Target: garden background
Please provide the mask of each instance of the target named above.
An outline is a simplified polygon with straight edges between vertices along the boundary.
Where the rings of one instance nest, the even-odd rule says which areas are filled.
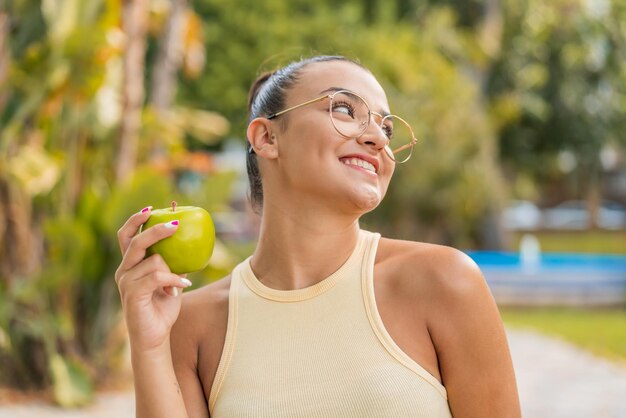
[[[522,231],[507,227],[502,215],[512,200],[530,202],[542,209],[570,200],[584,201],[589,215],[586,227],[574,231],[539,228],[533,231],[546,250],[626,254],[626,226],[609,229],[600,227],[604,200],[626,206],[626,3],[616,0],[348,0],[344,1],[220,0],[1,0],[0,15],[0,394],[38,393],[66,407],[87,404],[97,390],[126,382],[126,339],[114,274],[121,258],[115,233],[128,217],[145,206],[166,207],[171,201],[205,207],[215,216],[219,241],[210,267],[190,276],[196,287],[221,277],[252,251],[257,219],[247,207],[244,138],[248,87],[259,73],[313,54],[340,54],[359,60],[376,74],[386,91],[393,111],[407,118],[419,140],[412,160],[397,170],[384,204],[362,221],[364,226],[394,237],[451,245],[463,249],[517,250]],[[605,312],[570,310],[503,310],[505,322],[515,326],[532,326],[560,334],[613,359],[626,359],[626,311],[621,307]],[[612,342],[595,347],[592,331],[606,328]]]

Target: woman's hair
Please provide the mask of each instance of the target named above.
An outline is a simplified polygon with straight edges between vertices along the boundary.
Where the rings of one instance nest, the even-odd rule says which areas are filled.
[[[313,63],[335,61],[343,61],[352,63],[364,68],[360,63],[342,56],[335,56],[321,55],[292,62],[284,67],[272,72],[266,72],[262,74],[253,82],[248,95],[248,125],[254,118],[268,116],[284,109],[287,91],[295,85],[303,68]],[[246,162],[250,189],[249,199],[254,211],[260,214],[263,204],[263,197],[262,182],[256,154],[249,145]],[[281,120],[282,128],[286,127],[285,120]]]

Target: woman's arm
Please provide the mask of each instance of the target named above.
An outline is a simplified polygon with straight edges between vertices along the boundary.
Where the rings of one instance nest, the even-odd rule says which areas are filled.
[[[520,418],[521,414],[515,376],[506,336],[497,306],[478,267],[468,256],[457,250],[442,247],[435,260],[440,269],[433,283],[433,304],[428,322],[429,330],[436,349],[443,383],[447,390],[450,408],[455,418],[471,417],[492,418]]]
[[[180,313],[170,332],[170,336],[160,348],[147,353],[141,353],[131,350],[137,403],[137,416],[156,417],[162,416],[175,417],[206,418],[210,416],[202,384],[198,374],[198,329],[200,324],[197,313],[201,311],[208,315],[210,311],[206,306],[195,306],[190,293],[184,294]],[[176,411],[186,411],[186,415],[180,414],[176,415]]]
[[[131,216],[125,224],[117,233],[123,258],[115,274],[129,335],[132,363],[135,382],[136,414],[137,418],[187,418],[188,416],[175,373],[170,348],[170,332],[180,312],[182,289],[192,284],[185,278],[172,273],[163,259],[157,253],[145,259],[146,249],[155,243],[174,234],[177,228],[177,223],[160,224],[138,233],[140,226],[149,218],[150,210],[146,209]]]
[[[131,349],[132,363],[134,378],[136,405],[136,417],[155,417],[188,418],[181,389],[173,367],[171,352],[168,341],[162,345],[148,352],[139,352]]]
[[[183,303],[179,317],[173,327],[170,335],[172,360],[177,381],[179,385],[177,389],[181,391],[189,418],[206,418],[210,416],[208,408],[208,401],[205,395],[203,384],[200,379],[198,368],[199,354],[199,339],[203,338],[203,327],[210,323],[214,315],[210,305],[198,303],[199,298],[202,302],[212,299],[205,293],[193,298],[193,294],[200,290],[187,293],[183,296]]]

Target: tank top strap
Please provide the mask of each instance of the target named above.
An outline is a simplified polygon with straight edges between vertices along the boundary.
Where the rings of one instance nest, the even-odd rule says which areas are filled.
[[[239,288],[243,282],[241,278],[243,263],[241,263],[234,268],[231,274],[231,280],[228,301],[228,310],[227,327],[223,349],[210,392],[208,401],[209,411],[213,410],[220,390],[224,381],[224,378],[230,364],[234,348],[237,329],[238,315],[238,302]]]
[[[377,307],[374,289],[374,267],[379,241],[381,236],[377,233],[371,233],[370,239],[364,259],[363,268],[363,272],[361,276],[363,299],[367,316],[373,331],[380,342],[391,355],[399,362],[422,378],[438,391],[443,398],[447,400],[447,392],[445,388],[436,378],[410,357],[397,345],[390,335],[385,327]]]

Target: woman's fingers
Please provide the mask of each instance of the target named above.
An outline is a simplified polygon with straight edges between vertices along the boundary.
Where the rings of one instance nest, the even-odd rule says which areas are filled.
[[[119,268],[120,271],[124,271],[133,267],[142,261],[146,254],[146,249],[157,242],[174,234],[178,227],[178,221],[174,220],[166,223],[162,223],[149,228],[148,229],[133,237],[127,247],[122,261]]]
[[[143,260],[134,267],[128,271],[116,278],[120,287],[125,289],[129,286],[133,286],[128,282],[131,282],[144,279],[157,272],[166,273],[172,275],[166,263],[159,254],[154,254]],[[171,296],[177,296],[176,286],[182,288],[190,286],[192,283],[186,278],[186,274],[179,275],[173,274],[179,279],[174,281],[174,286],[176,287],[167,286],[162,289]]]
[[[164,271],[169,273],[171,272],[168,266],[160,254],[154,254],[146,258],[130,269],[124,274],[124,281],[128,281],[137,280],[144,276],[155,271]]]
[[[140,211],[132,215],[126,222],[117,232],[120,249],[123,255],[125,254],[130,243],[132,239],[137,233],[141,225],[147,221],[150,216],[152,205],[144,208]]]
[[[124,284],[124,288],[123,297],[130,298],[136,298],[139,294],[144,295],[149,295],[162,288],[168,295],[177,296],[179,293],[178,288],[182,289],[191,286],[192,283],[186,278],[182,278],[175,274],[168,271],[158,270],[154,271],[151,271],[145,275],[131,280]]]

